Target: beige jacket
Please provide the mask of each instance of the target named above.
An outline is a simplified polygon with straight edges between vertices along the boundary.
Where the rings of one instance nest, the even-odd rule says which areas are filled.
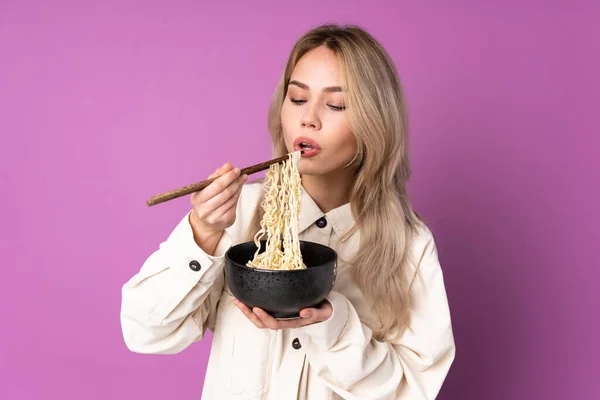
[[[370,329],[362,323],[370,314],[369,306],[352,280],[345,263],[358,248],[360,231],[356,231],[344,243],[340,239],[354,224],[349,203],[324,214],[309,195],[303,190],[299,227],[300,239],[320,243],[334,248],[339,254],[338,274],[333,291],[328,298],[335,310],[328,321],[298,329],[276,331],[256,328],[232,302],[232,297],[223,281],[224,254],[230,246],[241,242],[262,191],[261,183],[245,184],[238,204],[236,221],[222,236],[214,256],[208,255],[195,244],[187,214],[170,235],[123,287],[121,322],[125,343],[131,351],[141,353],[178,353],[203,337],[208,327],[213,333],[213,341],[202,396],[203,400],[239,400],[418,399],[435,399],[454,359],[455,351],[450,314],[441,270],[432,234],[425,227],[412,248],[413,256],[419,263],[420,276],[412,284],[412,325],[396,343],[384,343],[372,339]]]

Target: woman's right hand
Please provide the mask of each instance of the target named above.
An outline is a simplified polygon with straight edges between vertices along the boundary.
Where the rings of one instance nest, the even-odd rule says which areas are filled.
[[[223,231],[234,223],[236,218],[237,205],[242,188],[248,177],[247,175],[240,176],[240,168],[235,168],[229,163],[225,163],[222,167],[218,168],[208,179],[218,177],[201,191],[192,193],[191,198],[191,203],[193,209],[190,215],[190,220],[196,241],[205,251],[212,253]]]

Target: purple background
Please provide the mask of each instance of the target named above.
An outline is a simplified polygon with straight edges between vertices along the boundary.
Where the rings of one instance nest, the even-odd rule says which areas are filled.
[[[599,317],[599,163],[599,9],[581,2],[405,2],[279,2],[121,1],[0,1],[0,248],[2,272],[0,283],[0,399],[166,399],[175,392],[179,399],[199,399],[211,340],[196,344],[178,356],[148,356],[129,353],[122,340],[119,319],[121,288],[188,209],[188,198],[147,209],[144,200],[157,193],[201,180],[227,160],[243,167],[270,157],[266,126],[267,106],[291,46],[301,33],[320,22],[355,22],[369,29],[392,54],[406,88],[412,120],[411,149],[414,174],[410,187],[414,202],[436,235],[447,284],[457,344],[457,357],[440,399],[591,399],[598,390]]]

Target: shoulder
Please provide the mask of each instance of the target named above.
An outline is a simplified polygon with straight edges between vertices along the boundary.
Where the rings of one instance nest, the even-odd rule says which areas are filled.
[[[409,258],[416,269],[433,264],[439,263],[439,256],[435,238],[432,231],[424,222],[420,222],[416,227],[411,238],[409,249]]]

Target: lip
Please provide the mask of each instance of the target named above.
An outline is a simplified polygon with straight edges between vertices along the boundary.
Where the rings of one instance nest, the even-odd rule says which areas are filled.
[[[321,149],[318,143],[312,139],[307,137],[302,136],[295,139],[294,143],[294,147],[295,151],[303,150],[301,146],[302,142],[309,144],[313,149],[304,149],[304,154],[303,152],[302,157],[307,158],[314,156],[319,153]]]

